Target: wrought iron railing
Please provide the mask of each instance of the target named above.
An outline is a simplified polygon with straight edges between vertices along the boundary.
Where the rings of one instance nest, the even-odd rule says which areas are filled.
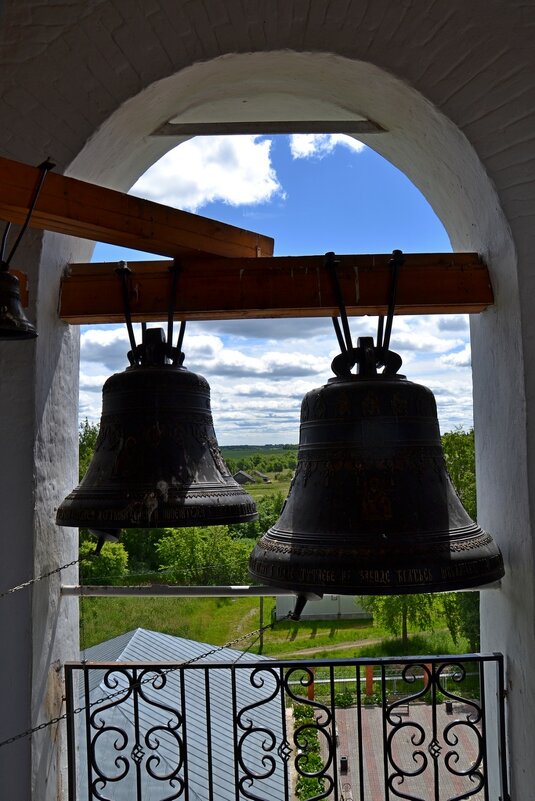
[[[241,659],[236,663],[159,664],[75,663],[66,665],[69,754],[69,797],[71,801],[170,801],[177,798],[186,801],[289,801],[293,799],[331,799],[335,801],[392,801],[399,798],[414,801],[508,800],[504,721],[504,672],[502,655],[466,655],[301,662]]]

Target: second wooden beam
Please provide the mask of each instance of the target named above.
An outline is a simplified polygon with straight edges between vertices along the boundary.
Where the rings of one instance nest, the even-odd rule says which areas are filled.
[[[324,256],[233,258],[188,258],[180,261],[175,309],[176,317],[187,320],[329,316],[337,313],[330,277],[326,269]],[[407,254],[399,277],[396,314],[473,313],[481,312],[494,302],[487,268],[475,253],[435,253],[431,254]],[[62,281],[59,313],[62,319],[72,324],[113,323],[124,320],[120,283],[115,271],[117,263],[71,264]],[[339,277],[349,315],[386,314],[390,280],[389,254],[339,256]],[[132,318],[136,321],[158,321],[166,318],[171,286],[170,261],[142,261],[128,264],[132,271],[130,286]]]

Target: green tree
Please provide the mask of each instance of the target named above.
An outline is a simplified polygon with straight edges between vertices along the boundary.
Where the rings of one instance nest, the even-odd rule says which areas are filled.
[[[86,473],[93,456],[98,435],[99,429],[98,425],[90,423],[86,417],[84,422],[79,425],[79,481],[81,481]],[[90,545],[94,551],[95,540],[86,529],[80,529],[79,535],[80,545],[87,542],[89,547]],[[80,558],[82,558],[82,550],[80,547]]]
[[[476,519],[477,514],[476,491],[474,429],[467,430],[457,429],[442,436],[442,443],[446,464],[451,480],[464,507],[472,518]]]
[[[129,565],[130,571],[134,572],[157,571],[160,566],[160,560],[156,546],[165,533],[165,529],[155,528],[130,528],[122,530],[121,537],[121,541],[128,553],[129,557]]]
[[[238,464],[237,460],[233,458],[225,457],[224,460],[230,473],[233,475],[238,471]]]
[[[156,546],[162,568],[169,572],[172,581],[185,585],[238,584],[250,583],[247,569],[248,559],[254,543],[250,540],[236,539],[230,535],[226,526],[212,526],[204,528],[165,529],[164,535]]]
[[[447,467],[453,484],[462,503],[470,516],[475,520],[477,516],[477,509],[474,428],[465,431],[460,428],[443,435],[442,442]],[[443,596],[443,600],[447,624],[455,643],[459,635],[465,636],[468,640],[472,651],[479,651],[480,641],[480,593],[476,591],[451,593]]]
[[[368,611],[373,614],[374,620],[395,636],[400,636],[405,647],[408,642],[408,624],[414,626],[420,630],[432,629],[437,615],[441,610],[441,603],[437,595],[431,593],[421,594],[378,596],[360,596],[357,602]]]
[[[99,429],[98,425],[89,423],[87,419],[79,426],[79,480],[83,479],[93,455],[98,434]]]
[[[479,612],[480,596],[479,591],[448,593],[443,596],[443,601],[446,621],[453,640],[457,642],[460,634],[468,640],[470,651],[475,652],[479,651],[480,645],[480,616]]]
[[[96,542],[87,540],[80,543],[80,575],[82,584],[106,584],[111,585],[121,583],[122,578],[126,575],[128,567],[128,554],[122,543],[106,542],[98,556],[94,555]]]
[[[255,500],[258,513],[258,520],[239,524],[231,524],[228,528],[233,537],[240,538],[257,539],[262,535],[278,520],[285,500],[282,493],[279,491],[269,495],[262,496]]]

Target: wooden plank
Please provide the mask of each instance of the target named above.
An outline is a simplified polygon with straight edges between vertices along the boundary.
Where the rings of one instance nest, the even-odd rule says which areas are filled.
[[[176,317],[189,320],[321,316],[329,316],[338,313],[324,256],[301,256],[254,259],[225,259],[208,257],[181,260],[177,285]],[[445,253],[441,254],[407,254],[399,277],[396,314],[479,313],[494,302],[487,268],[475,253]],[[75,324],[121,322],[123,317],[120,283],[115,271],[117,263],[71,264],[61,284],[60,315],[64,321]],[[389,254],[340,256],[338,272],[349,315],[386,314],[390,280]],[[171,261],[130,262],[132,318],[137,321],[155,321],[166,319],[171,282],[170,273]]]
[[[273,238],[112,190],[51,172],[47,175],[31,220],[31,226],[56,232],[172,257],[205,253],[228,257],[249,257],[268,256],[273,253]],[[0,157],[0,219],[20,224],[24,221],[39,175],[39,169]]]
[[[197,122],[169,122],[165,123],[153,132],[151,136],[193,136],[255,134],[310,134],[314,133],[325,134],[343,134],[354,135],[384,133],[385,129],[378,124],[368,119],[359,120],[299,121],[237,121],[229,122],[225,121]]]

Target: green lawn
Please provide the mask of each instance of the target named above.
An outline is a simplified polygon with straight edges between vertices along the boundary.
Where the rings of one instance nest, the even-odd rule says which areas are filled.
[[[265,636],[263,653],[270,656],[288,658],[301,658],[300,652],[312,649],[319,649],[314,656],[319,657],[324,653],[334,656],[339,655],[338,647],[347,644],[348,649],[356,649],[353,643],[380,638],[387,635],[385,631],[371,625],[369,621],[348,620],[328,621],[281,621]]]
[[[221,451],[224,459],[232,458],[236,460],[249,458],[256,455],[260,455],[263,457],[274,457],[285,456],[292,452],[296,452],[298,448],[298,444],[294,444],[289,447],[284,447],[279,445],[263,446],[254,445],[228,446],[221,446]]]
[[[290,483],[289,479],[279,481],[271,478],[270,482],[260,482],[253,484],[247,484],[243,485],[244,490],[251,495],[255,500],[265,496],[270,496],[280,492],[285,499],[288,494]]]
[[[82,647],[88,647],[123,633],[139,627],[214,644],[221,645],[259,627],[259,599],[243,598],[190,598],[126,597],[81,597],[80,602],[80,627]],[[270,619],[271,607],[266,603],[266,621]],[[247,642],[242,647],[247,647]]]
[[[82,648],[93,645],[133,629],[141,627],[216,645],[222,645],[260,627],[260,602],[258,598],[226,598],[82,597],[80,601],[80,627]],[[408,648],[403,649],[399,640],[388,636],[385,630],[362,621],[341,620],[337,621],[296,622],[282,621],[264,633],[262,650],[258,638],[254,637],[241,642],[235,647],[275,658],[289,658],[293,659],[350,658],[369,656],[389,656],[424,653],[459,653],[468,650],[466,642],[462,640],[455,646],[446,632],[412,634]],[[264,623],[270,623],[275,598],[264,598]],[[300,653],[312,648],[319,650],[308,654]]]
[[[222,598],[82,597],[80,605],[82,647],[87,647],[138,627],[147,628],[218,645],[222,645],[260,627],[260,600],[256,598]],[[331,647],[347,643],[350,648],[352,642],[384,636],[385,632],[366,623],[345,620],[339,621],[297,622],[281,621],[272,629],[265,632],[262,653],[275,657],[292,657],[305,648],[323,648],[328,652]],[[270,622],[275,603],[275,598],[264,598],[264,624]],[[239,645],[241,649],[251,646],[252,653],[259,653],[259,643],[251,639]]]

